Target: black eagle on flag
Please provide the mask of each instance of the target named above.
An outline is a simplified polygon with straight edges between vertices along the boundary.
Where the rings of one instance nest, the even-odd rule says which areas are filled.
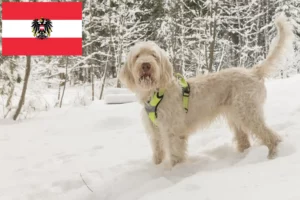
[[[51,20],[41,17],[40,19],[34,19],[32,23],[32,31],[35,37],[39,39],[45,39],[49,37],[51,32],[52,32],[52,24]]]

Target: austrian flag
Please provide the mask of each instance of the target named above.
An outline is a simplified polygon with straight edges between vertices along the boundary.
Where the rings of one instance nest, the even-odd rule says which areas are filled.
[[[82,2],[2,2],[2,56],[23,55],[45,55],[49,56],[54,55],[59,56],[78,55],[82,55]]]

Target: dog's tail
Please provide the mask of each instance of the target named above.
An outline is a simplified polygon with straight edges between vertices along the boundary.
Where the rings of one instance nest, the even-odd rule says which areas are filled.
[[[280,66],[286,57],[286,53],[294,47],[292,47],[293,41],[293,34],[292,27],[287,21],[286,17],[282,15],[281,15],[275,19],[275,23],[277,28],[279,37],[276,38],[275,43],[272,48],[270,45],[270,49],[268,54],[265,60],[261,63],[253,67],[254,72],[258,77],[262,79],[266,77],[272,73],[277,67],[278,66]]]

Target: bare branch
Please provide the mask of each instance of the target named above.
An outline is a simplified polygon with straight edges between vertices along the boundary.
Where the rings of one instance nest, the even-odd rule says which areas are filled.
[[[83,182],[90,191],[93,192],[93,191],[87,184],[83,178],[81,172],[80,175]]]

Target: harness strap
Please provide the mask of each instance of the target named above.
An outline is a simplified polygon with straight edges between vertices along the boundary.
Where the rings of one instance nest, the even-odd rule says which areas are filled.
[[[156,122],[157,116],[157,108],[159,104],[163,98],[165,90],[166,89],[159,89],[159,91],[154,93],[150,100],[145,105],[145,109],[148,114],[149,119],[156,125],[157,125],[157,120]]]
[[[179,82],[182,88],[183,102],[183,106],[187,113],[188,111],[189,100],[190,92],[190,87],[189,85],[181,74],[177,73],[176,75],[179,79]]]
[[[158,91],[154,92],[153,96],[151,98],[145,105],[145,109],[147,113],[149,118],[156,127],[157,125],[157,108],[159,104],[163,98],[165,90],[166,89],[159,89]],[[184,108],[187,113],[188,111],[189,100],[190,92],[190,87],[189,85],[181,74],[177,73],[176,75],[182,88],[183,104],[183,108]]]

